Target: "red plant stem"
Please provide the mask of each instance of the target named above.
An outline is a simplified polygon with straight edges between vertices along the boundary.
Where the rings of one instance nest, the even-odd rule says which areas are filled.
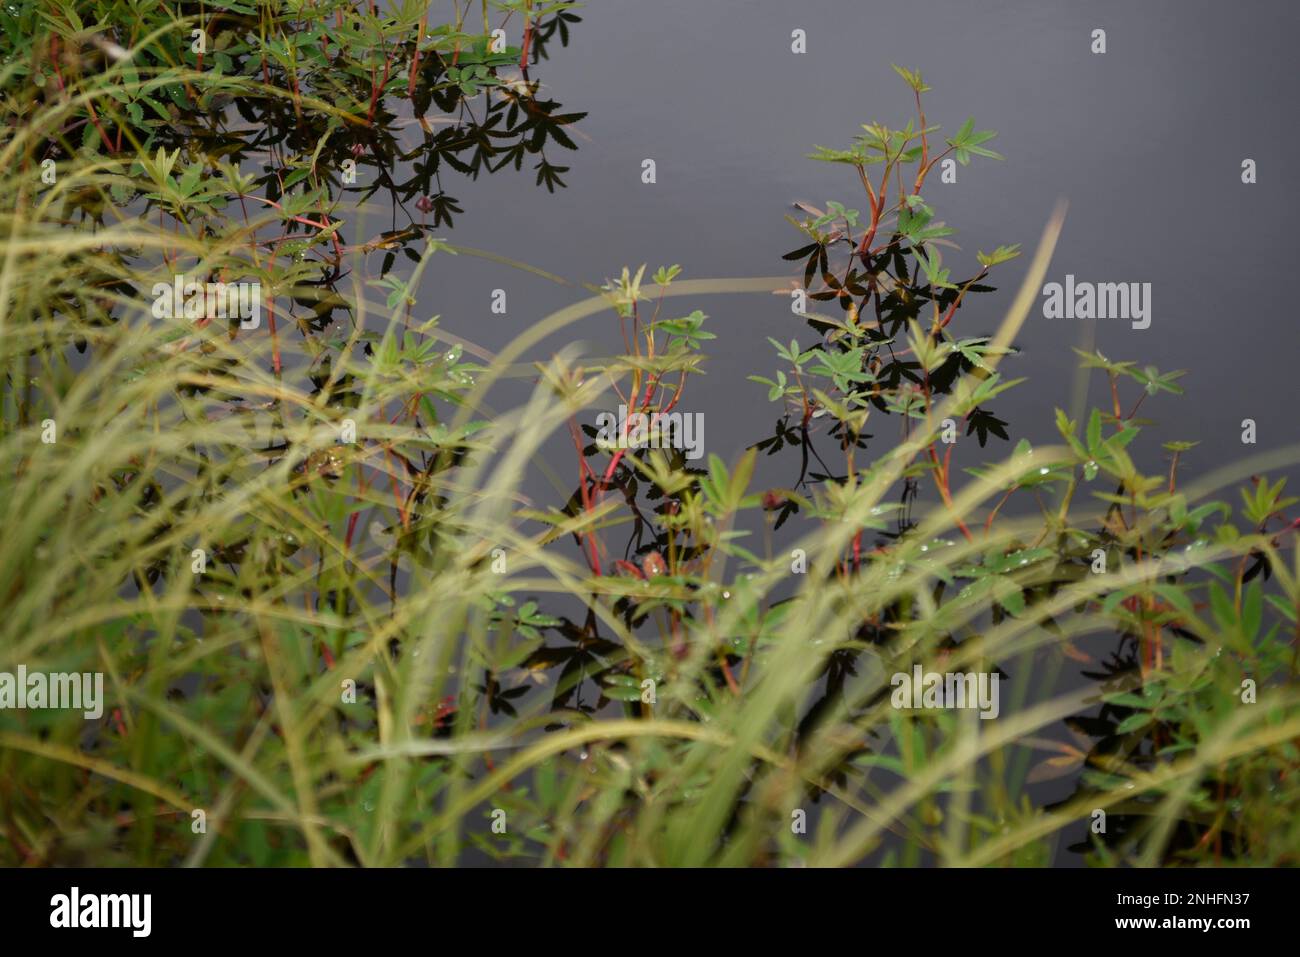
[[[937,328],[942,329],[946,327],[951,321],[965,294],[969,287],[987,275],[988,269],[983,269],[980,273],[965,284],[946,312],[945,316],[939,324]]]
[[[949,471],[952,448],[950,446],[945,455],[944,463],[940,464],[933,442],[928,450],[935,467],[934,476],[937,487],[946,506],[952,510],[953,503],[949,487]],[[954,516],[957,525],[967,540],[973,543],[974,537],[964,522],[960,517]]]
[[[324,230],[328,229],[332,226],[330,223],[314,221],[301,216],[293,215],[288,215],[286,218],[296,222]],[[249,194],[248,198],[261,202],[283,212],[284,208],[280,203],[258,196]]]
[[[420,19],[408,81],[408,98],[413,98],[420,61],[420,42],[425,35],[427,24],[427,14]]]
[[[996,516],[1001,508],[1009,499],[1017,487],[1014,486],[1006,492],[991,512],[988,517],[985,524],[985,529],[986,533],[991,530],[991,526]]]
[[[921,131],[922,149],[917,176],[914,182],[913,195],[918,194],[924,181],[927,170],[928,146],[928,136],[926,132],[926,122],[924,110],[921,103],[921,95],[919,90],[915,90],[915,99],[919,120],[919,127]]]
[[[388,80],[393,59],[392,54],[386,54],[383,76],[379,84],[375,86],[375,72],[372,66],[372,92],[367,117],[367,125],[372,125],[380,94],[386,85]]]
[[[112,143],[101,124],[94,108],[93,103],[88,100],[87,105],[90,119],[98,132],[104,145],[110,154],[116,152]],[[60,92],[66,94],[66,87],[58,63],[58,53],[59,49],[57,37],[52,37],[51,42],[51,64],[54,71]]]
[[[340,241],[336,230],[331,237],[335,249],[336,261],[341,267],[344,251]],[[328,222],[328,215],[324,208],[324,200],[323,195],[319,202],[319,206],[322,220]]]
[[[529,50],[532,36],[533,26],[530,20],[526,19],[521,48],[521,55],[519,67],[521,71],[527,71]]]
[[[876,234],[885,205],[888,187],[888,175],[890,170],[887,166],[883,173],[880,187],[878,191],[872,190],[869,179],[863,170],[859,168],[860,176],[868,191],[871,204],[872,221],[859,246],[858,253],[865,267],[870,268],[869,259],[870,245]]]
[[[741,690],[735,678],[727,661],[725,651],[720,650],[718,658],[726,683],[733,696],[739,697],[741,694]]]
[[[596,504],[599,505],[599,499],[602,489],[609,484],[621,459],[626,452],[626,448],[620,448],[615,453],[603,476],[601,484],[596,491]],[[661,377],[651,377],[648,381],[644,397],[635,410],[629,409],[629,418],[633,411],[648,414],[651,399],[658,386]],[[664,409],[660,410],[660,414],[670,412],[677,404],[684,389],[685,373],[674,397]],[[622,438],[626,439],[628,422],[624,421],[622,428]]]

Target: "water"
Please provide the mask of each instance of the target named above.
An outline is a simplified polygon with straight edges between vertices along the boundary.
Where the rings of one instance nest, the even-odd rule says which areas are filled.
[[[912,104],[890,62],[920,69],[931,86],[926,115],[951,132],[969,115],[1000,134],[991,145],[1008,158],[960,167],[956,185],[932,181],[927,194],[963,249],[950,260],[972,264],[974,251],[1016,241],[1032,248],[1056,199],[1069,199],[1070,214],[1048,279],[1152,283],[1153,322],[1146,331],[1115,323],[1030,318],[1017,340],[1024,353],[1003,368],[1029,381],[993,405],[1014,431],[1037,444],[1054,440],[1051,407],[1072,408],[1077,346],[1093,342],[1109,357],[1189,371],[1185,396],[1148,398],[1140,411],[1157,423],[1143,438],[1146,449],[1175,438],[1202,442],[1184,461],[1189,477],[1243,456],[1241,420],[1253,418],[1262,450],[1292,444],[1290,365],[1296,342],[1283,284],[1291,253],[1283,234],[1299,210],[1287,165],[1300,143],[1281,113],[1300,93],[1290,42],[1300,24],[1300,8],[1284,2],[1208,3],[920,2],[890,7],[841,3],[667,2],[601,3],[584,7],[571,44],[536,70],[551,93],[589,116],[577,126],[579,151],[564,154],[569,188],[549,195],[524,175],[498,175],[456,188],[467,209],[452,238],[579,281],[601,281],[628,264],[682,263],[685,278],[795,274],[779,256],[803,243],[783,218],[795,201],[866,206],[851,170],[804,159],[814,143],[841,147],[868,120],[902,124]],[[746,376],[778,365],[766,337],[813,339],[782,297],[749,294],[678,300],[685,310],[703,307],[718,338],[688,401],[708,419],[708,450],[731,459],[767,431],[778,410]],[[453,330],[495,350],[535,320],[581,294],[493,263],[462,258],[437,262],[420,294]],[[953,326],[965,335],[992,331],[1025,270],[1020,259],[998,272],[1000,291],[963,310]],[[576,327],[600,355],[618,347],[617,326],[609,313]],[[490,293],[500,287],[510,296],[507,316],[490,313]],[[1259,182],[1241,183],[1242,158],[1257,160]],[[1107,53],[1090,53],[1091,30],[1107,30]],[[808,53],[790,53],[792,29],[807,32]],[[640,183],[644,158],[657,161],[657,184]],[[1089,401],[1105,403],[1103,379],[1094,373]],[[793,480],[778,466],[767,477],[775,484]]]

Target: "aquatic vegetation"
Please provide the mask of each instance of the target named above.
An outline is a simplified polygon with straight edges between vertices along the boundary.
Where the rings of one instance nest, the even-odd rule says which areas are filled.
[[[1016,382],[1001,373],[1045,276],[1065,212],[1052,215],[1018,292],[1003,301],[984,281],[1020,247],[980,254],[958,279],[946,227],[921,192],[940,158],[988,158],[991,135],[967,123],[946,139],[924,119],[921,76],[902,69],[919,114],[899,131],[870,123],[848,148],[815,155],[856,171],[868,211],[837,201],[805,212],[794,290],[832,314],[808,310],[752,392],[781,405],[779,429],[734,461],[690,455],[691,382],[730,333],[708,320],[703,297],[772,289],[772,277],[713,282],[677,265],[630,267],[492,353],[450,335],[419,287],[431,260],[458,253],[447,232],[462,211],[441,180],[532,165],[538,188],[564,185],[547,152],[581,116],[542,100],[527,71],[577,22],[572,4],[523,2],[453,5],[442,25],[413,5],[210,3],[202,65],[189,47],[200,10],[181,18],[104,0],[43,16],[22,1],[0,58],[8,139],[0,155],[19,174],[0,183],[0,509],[0,672],[103,673],[103,714],[0,709],[0,857],[5,863],[387,865],[491,860],[565,865],[1046,864],[1069,841],[1094,864],[1294,863],[1297,853],[1297,651],[1300,575],[1281,452],[1240,461],[1191,483],[1178,473],[1195,443],[1173,442],[1156,472],[1138,412],[1147,395],[1179,392],[1180,374],[1086,352],[1081,361],[1108,386],[1108,408],[1056,413],[1053,446],[1015,442],[1004,456],[957,474],[952,448],[1013,435],[991,404]],[[612,358],[540,345],[593,317],[608,319],[623,346]],[[565,493],[541,503],[524,486],[556,437],[567,446]],[[208,315],[208,284],[257,283],[264,325],[242,307]],[[1005,313],[993,335],[963,333],[968,297],[981,294]],[[801,459],[789,488],[759,485],[760,460],[783,453]],[[359,206],[383,191],[393,207],[387,229],[364,239]],[[1071,775],[1075,793],[1050,807],[1031,799],[1034,783]],[[533,387],[509,409],[489,404],[523,367]],[[491,31],[506,17],[526,18],[521,47],[501,46]],[[987,705],[952,707],[964,684]],[[1085,682],[1064,681],[1067,662],[1086,665]]]

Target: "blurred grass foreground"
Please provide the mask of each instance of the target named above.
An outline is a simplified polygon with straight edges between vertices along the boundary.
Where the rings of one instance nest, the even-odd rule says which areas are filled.
[[[944,148],[924,121],[897,130],[870,124],[850,148],[816,157],[856,168],[866,210],[810,211],[798,256],[820,317],[815,347],[779,344],[782,371],[754,377],[788,410],[795,455],[816,433],[836,457],[817,480],[771,490],[754,483],[759,446],[735,460],[595,439],[593,412],[620,406],[667,416],[712,347],[704,297],[779,285],[779,278],[711,281],[633,268],[541,320],[498,355],[452,336],[416,290],[431,257],[450,256],[457,176],[524,175],[562,191],[576,114],[540,97],[536,73],[581,25],[574,4],[537,1],[373,5],[335,0],[143,5],[122,0],[10,0],[0,43],[0,367],[0,863],[7,865],[459,865],[1046,865],[1074,852],[1094,865],[1294,864],[1300,854],[1297,652],[1300,565],[1282,477],[1296,449],[1248,455],[1188,484],[1177,473],[1194,442],[1145,449],[1134,400],[1178,385],[1140,362],[1084,356],[1115,402],[1077,419],[1058,412],[1059,444],[1013,450],[962,477],[951,466],[945,420],[1000,431],[987,405],[1012,382],[997,372],[1040,289],[1065,213],[1053,213],[994,338],[959,339],[961,285],[942,266],[923,188],[888,196],[889,175]],[[537,345],[596,316],[623,329],[626,354],[603,359]],[[534,502],[524,487],[553,441],[573,446],[568,501]],[[994,155],[965,127],[947,140],[960,157]],[[504,380],[532,383],[525,401],[494,410]],[[1074,785],[1066,799],[1045,805],[1036,786],[1059,778]],[[997,708],[963,705],[993,681]],[[1017,250],[980,257],[981,277]],[[1061,682],[1066,665],[1086,665],[1084,682]],[[924,81],[900,69],[920,106]],[[847,277],[828,265],[848,245]],[[867,418],[887,444],[864,445]],[[908,373],[887,372],[889,349]]]

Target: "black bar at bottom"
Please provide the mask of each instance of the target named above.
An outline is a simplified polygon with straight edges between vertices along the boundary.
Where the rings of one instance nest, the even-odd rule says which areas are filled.
[[[0,870],[0,932],[7,943],[77,934],[83,944],[94,938],[126,947],[164,943],[366,946],[423,938],[432,946],[481,939],[486,945],[525,946],[571,930],[582,938],[617,947],[655,946],[686,930],[697,942],[714,936],[731,947],[746,939],[772,946],[772,933],[798,931],[857,939],[864,947],[887,927],[936,943],[952,935],[972,934],[990,941],[1006,934],[1035,931],[1074,941],[1201,937],[1228,945],[1261,930],[1272,935],[1293,930],[1297,918],[1293,872],[1251,869],[1109,870],[753,870],[603,871],[494,869],[345,871],[275,870],[21,870]]]

